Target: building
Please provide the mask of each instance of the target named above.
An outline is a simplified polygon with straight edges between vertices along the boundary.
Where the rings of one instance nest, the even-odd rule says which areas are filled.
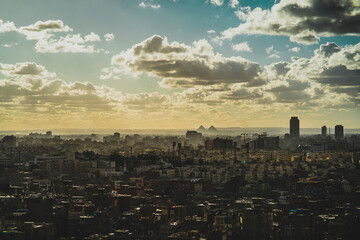
[[[327,134],[327,128],[324,124],[324,126],[322,126],[321,130],[321,134],[324,138]]]
[[[186,138],[189,139],[191,144],[199,144],[202,140],[202,133],[198,133],[197,131],[187,131],[186,134]]]
[[[233,140],[229,139],[225,138],[227,139],[219,138],[215,138],[212,143],[213,145],[213,149],[221,150],[226,149],[232,149],[234,147],[234,143]]]
[[[120,141],[120,133],[116,132],[115,132],[113,136],[114,140]]]
[[[298,117],[291,117],[290,122],[290,137],[293,138],[298,138],[300,134],[299,129],[299,121]]]
[[[344,127],[341,125],[336,125],[335,128],[335,139],[340,140],[344,138]]]
[[[2,144],[5,148],[6,147],[12,148],[17,146],[17,140],[15,136],[11,135],[12,136],[5,136],[2,140]]]
[[[263,150],[278,150],[279,148],[279,137],[267,137],[263,135],[258,136],[258,139],[253,140],[250,144],[250,148],[254,150],[262,149]]]

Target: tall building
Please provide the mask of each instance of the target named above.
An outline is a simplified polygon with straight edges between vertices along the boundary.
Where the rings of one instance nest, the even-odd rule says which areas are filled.
[[[324,136],[324,138],[327,134],[327,128],[324,124],[324,126],[322,126],[321,131],[322,136]]]
[[[344,127],[341,125],[336,125],[335,128],[335,139],[336,139],[340,140],[344,138]]]
[[[290,137],[295,138],[299,137],[300,134],[299,129],[299,121],[298,117],[291,117],[290,122]]]

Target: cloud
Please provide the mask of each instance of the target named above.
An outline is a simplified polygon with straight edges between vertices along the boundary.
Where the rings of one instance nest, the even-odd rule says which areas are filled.
[[[235,8],[239,5],[239,1],[237,0],[230,0],[229,2],[229,6],[233,7],[231,8]]]
[[[149,0],[151,1],[145,2],[146,1],[141,2],[138,6],[142,8],[146,8],[149,7],[154,9],[158,9],[162,6],[159,4],[155,4],[154,5],[153,0]]]
[[[210,34],[215,34],[217,32],[215,30],[211,29],[212,30],[208,30],[207,33]]]
[[[73,29],[68,26],[64,25],[64,23],[60,20],[50,20],[43,22],[44,21],[39,21],[34,24],[28,25],[30,26],[25,26],[20,28],[21,31],[31,31],[38,32],[43,31],[62,32],[66,32],[73,31]]]
[[[5,48],[9,48],[15,46],[19,45],[17,44],[19,43],[10,42],[12,43],[5,43],[1,45],[1,46]]]
[[[237,35],[252,34],[275,35],[282,35],[289,36],[291,41],[303,44],[313,44],[318,42],[320,37],[324,37],[340,35],[360,35],[360,8],[353,0],[306,0],[302,1],[290,0],[282,0],[268,10],[259,8],[252,9],[249,7],[244,7],[237,11],[237,15],[242,22],[238,27],[230,28],[222,32],[220,37],[214,39],[215,42],[220,42],[226,39],[230,40]]]
[[[160,94],[156,92],[152,92],[154,93],[148,93],[130,94],[126,95],[126,96],[122,102],[122,104],[126,105],[129,109],[133,110],[150,111],[161,111],[174,107],[174,104],[169,96]]]
[[[34,24],[29,25],[18,28],[16,31],[26,36],[26,39],[31,40],[37,40],[49,38],[48,37],[52,35],[49,33],[56,32],[60,33],[63,32],[69,32],[73,31],[73,29],[66,25],[60,20],[49,20],[44,22],[42,21],[38,21]]]
[[[346,46],[340,47],[334,43],[330,43],[320,45],[319,49],[314,51],[314,56],[310,58],[292,58],[292,62],[288,63],[284,62],[275,63],[265,67],[262,77],[266,78],[268,84],[262,87],[266,92],[271,94],[274,101],[282,103],[293,103],[296,107],[301,103],[301,107],[319,107],[342,108],[359,106],[360,92],[356,91],[360,88],[360,44]]]
[[[2,80],[0,83],[0,92],[2,97],[0,99],[0,110],[15,111],[22,113],[30,111],[36,114],[42,113],[47,114],[52,114],[71,113],[71,111],[79,111],[83,112],[90,111],[110,111],[116,108],[116,100],[111,98],[107,92],[109,89],[94,86],[90,83],[80,83],[82,82],[67,83],[61,80],[51,80],[41,79],[25,78],[21,80]]]
[[[14,31],[19,33],[25,35],[27,40],[36,40],[35,50],[40,53],[57,53],[61,52],[82,53],[93,53],[106,52],[105,50],[96,48],[92,43],[102,41],[99,35],[93,32],[83,37],[79,34],[68,34],[64,36],[58,36],[59,34],[73,31],[72,28],[64,24],[61,20],[57,20],[37,21],[36,23],[16,28],[14,23],[10,22],[5,23],[0,19],[0,32],[7,32]],[[112,38],[109,34],[108,37]]]
[[[51,76],[44,67],[35,63],[17,63],[15,64],[0,64],[1,74],[5,73],[6,79],[2,79],[0,74],[0,121],[3,127],[19,128],[25,124],[26,128],[62,127],[67,126],[83,128],[84,126],[98,128],[106,120],[106,127],[127,126],[135,128],[140,124],[150,126],[162,127],[179,118],[179,114],[183,116],[192,116],[191,121],[197,118],[202,111],[192,106],[187,102],[180,102],[178,96],[156,93],[126,93],[104,86],[100,86],[87,82],[66,82],[60,79],[55,79],[55,74]],[[184,120],[187,124],[190,120]],[[154,122],[153,119],[159,119]]]
[[[258,75],[261,70],[259,65],[239,57],[234,57],[228,58],[218,53],[214,53],[212,46],[204,39],[195,42],[191,45],[187,45],[176,42],[169,43],[167,39],[157,35],[154,35],[129,49],[120,53],[112,58],[112,66],[103,70],[102,78],[118,78],[119,74],[132,74],[138,75],[143,73],[162,78],[162,86],[177,87],[186,87],[198,85],[211,85],[223,83],[250,82],[256,80]]]
[[[300,49],[299,47],[292,47],[294,48],[290,48],[289,51],[289,52],[293,52],[297,53],[301,50]]]
[[[274,46],[269,46],[271,47],[266,48],[266,53],[270,54],[273,50],[274,48]]]
[[[57,53],[61,52],[74,53],[98,53],[104,50],[98,49],[93,45],[86,44],[89,42],[100,41],[99,35],[93,34],[87,35],[83,38],[80,34],[69,34],[64,37],[57,39],[51,35],[49,38],[39,39],[35,46],[35,50],[40,53]]]
[[[85,42],[92,42],[101,41],[101,40],[100,36],[92,32],[90,34],[85,36],[84,38]]]
[[[46,70],[44,66],[36,64],[37,63],[31,62],[21,62],[23,63],[10,64],[6,64],[0,63],[0,73],[6,76],[22,76],[26,75],[44,77],[54,77],[56,73],[50,73]]]
[[[360,67],[359,69],[351,70],[346,67],[346,66],[342,65],[338,65],[338,66],[328,68],[323,70],[319,77],[316,78],[316,80],[323,84],[327,84],[333,86],[360,86]]]
[[[272,54],[267,57],[269,58],[280,58],[280,56],[276,54]]]
[[[241,42],[243,43],[236,44],[232,44],[231,46],[233,50],[241,52],[239,51],[242,51],[252,52],[252,50],[248,44],[248,42]]]
[[[0,33],[15,31],[16,29],[16,27],[14,23],[12,22],[8,22],[10,21],[4,22],[4,21],[0,19]]]
[[[224,2],[224,0],[210,0],[210,3],[217,6],[222,6]],[[209,2],[209,0],[205,1],[208,2]]]
[[[283,62],[280,62],[274,63],[268,66],[267,67],[268,72],[273,72],[273,78],[276,78],[278,76],[283,76],[287,74],[291,69],[290,68],[290,64],[282,61]]]
[[[111,41],[115,39],[115,38],[114,34],[110,33],[104,35],[105,41]]]
[[[271,54],[267,57],[270,58],[280,58],[279,53],[280,52],[276,50],[275,51],[274,46],[271,46],[265,49],[267,54]]]

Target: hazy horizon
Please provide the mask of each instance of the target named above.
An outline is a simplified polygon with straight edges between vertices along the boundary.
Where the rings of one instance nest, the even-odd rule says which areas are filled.
[[[0,135],[14,134],[17,135],[27,135],[31,133],[35,133],[44,134],[48,131],[52,131],[53,135],[89,135],[93,134],[102,135],[111,135],[115,132],[118,132],[122,135],[132,134],[155,135],[185,135],[187,130],[197,130],[197,128],[171,129],[72,129],[68,128],[66,129],[43,129],[21,130],[1,130]],[[230,136],[239,135],[243,133],[250,134],[260,134],[265,132],[269,135],[284,135],[285,133],[289,133],[289,129],[284,127],[231,127],[221,128],[217,128],[218,133],[209,135],[228,135]],[[300,135],[316,135],[321,133],[321,128],[300,128]],[[344,135],[351,134],[360,134],[360,128],[344,128]],[[334,133],[334,128],[331,128],[331,135],[335,134]],[[205,133],[206,136],[210,134]]]

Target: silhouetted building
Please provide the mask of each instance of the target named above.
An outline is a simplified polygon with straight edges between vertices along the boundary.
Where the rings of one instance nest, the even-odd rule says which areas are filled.
[[[344,127],[341,125],[336,125],[335,128],[335,139],[340,140],[344,138]]]
[[[229,139],[215,138],[213,141],[213,149],[232,149],[234,145],[233,144],[233,140]]]
[[[192,144],[196,144],[201,142],[202,138],[202,133],[198,133],[197,131],[187,131],[186,134],[186,138],[188,138]]]
[[[251,143],[250,148],[254,150],[260,149],[265,150],[278,150],[279,148],[279,137],[266,137],[262,135],[258,136],[258,139],[253,140]]]
[[[17,143],[17,141],[15,136],[11,135],[12,136],[5,136],[2,140],[2,142],[5,147],[16,147]]]
[[[206,139],[205,142],[205,149],[208,150],[212,150],[213,148],[213,140],[209,139]]]
[[[324,136],[324,138],[327,134],[327,128],[324,124],[324,126],[322,126],[321,131],[322,136]]]
[[[298,117],[291,117],[290,122],[290,137],[295,138],[299,137],[300,133],[299,132],[299,121]]]
[[[120,133],[116,132],[114,134],[114,139],[116,140],[120,140]]]

